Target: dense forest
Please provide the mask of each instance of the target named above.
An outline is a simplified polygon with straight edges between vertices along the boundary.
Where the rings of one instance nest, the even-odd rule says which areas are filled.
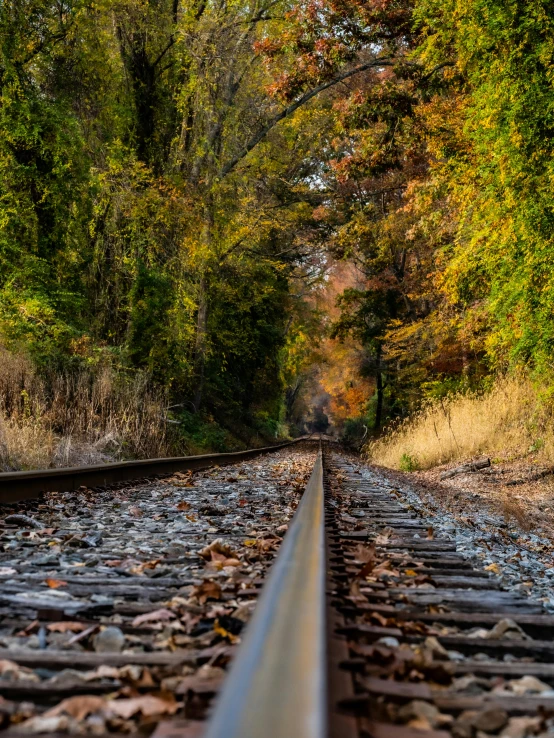
[[[426,400],[461,391],[487,389],[496,375],[521,369],[540,382],[546,403],[553,383],[554,299],[554,8],[544,0],[7,0],[0,6],[0,325],[4,466],[17,465],[15,431],[60,448],[59,438],[81,437],[110,453],[143,454],[234,447],[333,424],[341,432],[362,438],[391,419],[406,417]]]

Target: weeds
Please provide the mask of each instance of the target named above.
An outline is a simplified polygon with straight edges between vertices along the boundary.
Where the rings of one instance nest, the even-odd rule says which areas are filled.
[[[401,471],[408,472],[416,471],[420,468],[418,462],[417,457],[411,455],[407,453],[403,453],[400,459],[399,467]]]
[[[554,463],[554,433],[552,405],[544,402],[528,379],[520,377],[499,378],[490,391],[482,394],[459,394],[447,399],[442,398],[432,401],[410,418],[392,428],[379,439],[368,444],[365,448],[366,455],[373,461],[382,465],[408,471],[413,461],[417,459],[417,468],[426,469],[442,464],[466,459],[484,454],[505,459],[523,457],[531,453],[539,462]]]
[[[28,468],[41,468],[95,463],[124,458],[164,456],[172,451],[175,441],[168,434],[165,398],[162,393],[151,389],[147,377],[139,374],[131,378],[118,373],[108,366],[93,370],[50,374],[47,378],[39,376],[31,363],[23,357],[0,349],[0,468],[4,471]]]

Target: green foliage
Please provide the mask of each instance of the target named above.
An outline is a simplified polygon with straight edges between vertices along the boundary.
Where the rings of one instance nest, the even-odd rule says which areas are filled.
[[[399,468],[402,471],[407,472],[411,472],[416,471],[420,468],[419,463],[417,457],[406,452],[402,454],[400,459]]]
[[[235,444],[232,435],[211,418],[187,411],[181,411],[178,416],[180,435],[189,453],[200,453],[212,450],[216,452],[223,452],[232,449]]]
[[[325,142],[334,123],[328,105],[279,123],[280,105],[267,97],[268,78],[253,47],[289,5],[271,0],[243,0],[226,4],[143,0],[68,0],[54,4],[41,0],[0,4],[0,342],[11,350],[28,354],[45,372],[54,365],[67,370],[106,362],[125,375],[144,374],[178,404],[193,408],[200,418],[187,417],[185,436],[200,448],[223,448],[232,438],[226,426],[247,424],[273,437],[282,427],[288,319],[292,312],[291,279],[304,277],[304,252],[295,238],[312,219],[311,182],[320,165],[313,151]]]
[[[479,299],[485,301],[488,326],[485,347],[493,365],[501,368],[521,364],[549,371],[552,344],[554,213],[552,206],[552,164],[554,152],[554,95],[552,84],[554,49],[554,13],[550,2],[535,0],[525,4],[495,0],[438,3],[431,0],[419,2],[417,13],[426,35],[421,51],[428,64],[451,58],[461,76],[451,92],[462,99],[456,118],[447,122],[460,145],[438,170],[450,190],[458,223],[443,280],[450,299],[472,310]]]
[[[357,418],[347,418],[343,426],[340,438],[341,443],[358,452],[362,446],[368,439],[368,430],[373,424],[373,418],[366,417],[362,416]]]

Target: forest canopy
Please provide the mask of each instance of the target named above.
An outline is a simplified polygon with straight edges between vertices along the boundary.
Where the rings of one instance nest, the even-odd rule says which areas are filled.
[[[544,0],[59,0],[6,0],[0,8],[0,342],[3,350],[28,360],[42,383],[45,406],[52,407],[54,377],[79,374],[93,381],[109,369],[117,384],[137,381],[163,399],[164,421],[180,427],[183,439],[212,447],[305,430],[307,416],[325,426],[325,414],[340,427],[380,428],[387,419],[408,414],[425,398],[485,385],[493,374],[523,367],[551,388],[554,329],[554,88],[554,8]],[[2,411],[29,413],[24,394]]]

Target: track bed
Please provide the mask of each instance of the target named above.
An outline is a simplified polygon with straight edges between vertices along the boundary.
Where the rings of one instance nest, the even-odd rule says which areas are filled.
[[[429,526],[402,502],[401,496],[385,477],[337,454],[327,455],[327,504],[333,603],[337,616],[335,636],[342,636],[343,657],[339,671],[350,671],[349,694],[344,693],[335,700],[334,710],[351,720],[352,735],[414,737],[424,735],[430,738],[450,735],[465,738],[492,734],[515,738],[530,735],[554,735],[554,618],[545,613],[542,604],[501,587],[497,578],[457,551],[455,537],[437,537]]]
[[[314,443],[282,450],[239,465],[106,489],[47,495],[40,503],[21,503],[6,511],[2,528],[0,564],[0,713],[4,736],[25,734],[153,735],[158,738],[449,738],[554,736],[554,620],[537,601],[503,585],[500,579],[458,550],[455,534],[438,533],[406,501],[398,482],[327,445],[316,457]]]
[[[295,509],[317,454],[313,444],[270,453],[244,463],[193,473],[177,473],[165,479],[147,479],[104,489],[83,488],[77,492],[47,493],[40,501],[15,503],[0,510],[0,722],[5,736],[15,731],[30,733],[151,733],[157,724],[163,734],[165,721],[178,719],[191,729],[201,723],[254,608],[262,584]]]

